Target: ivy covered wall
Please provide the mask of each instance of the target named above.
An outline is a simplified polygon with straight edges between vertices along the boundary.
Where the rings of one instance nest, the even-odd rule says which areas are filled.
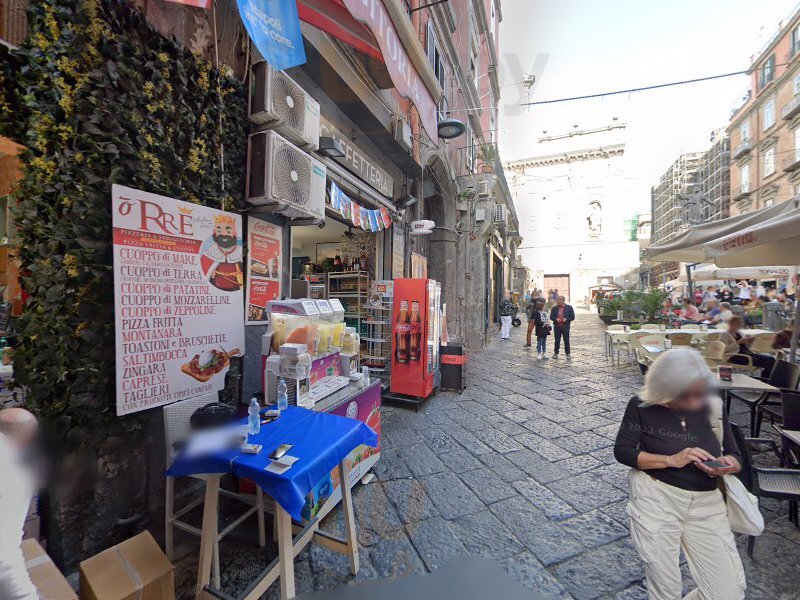
[[[2,56],[0,133],[15,137],[29,150],[22,156],[27,169],[17,196],[16,218],[25,291],[30,295],[20,326],[23,341],[15,359],[15,379],[29,390],[28,400],[39,416],[62,433],[69,447],[96,446],[112,437],[141,429],[141,417],[116,418],[114,390],[114,336],[110,201],[111,184],[116,183],[227,210],[241,203],[246,147],[246,101],[241,84],[229,74],[219,72],[150,28],[140,13],[124,0],[33,0],[29,10],[30,37],[22,49]],[[218,152],[222,145],[227,167],[223,186]]]

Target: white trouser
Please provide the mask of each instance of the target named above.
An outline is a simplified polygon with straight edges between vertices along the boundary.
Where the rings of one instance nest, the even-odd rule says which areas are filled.
[[[746,584],[742,565],[728,519],[724,500],[720,491],[694,492],[675,487],[656,480],[638,469],[631,469],[629,476],[629,497],[628,510],[631,521],[631,538],[645,566],[649,600],[680,600],[682,591],[682,583],[680,567],[680,550],[683,549],[692,576],[698,587],[685,596],[683,600],[740,600],[744,598]]]
[[[511,326],[512,316],[500,316],[501,322],[501,338],[505,339],[510,337],[510,332]]]

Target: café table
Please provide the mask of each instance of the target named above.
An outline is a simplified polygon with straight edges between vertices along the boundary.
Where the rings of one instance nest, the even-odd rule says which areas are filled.
[[[781,461],[783,466],[790,465],[792,464],[789,451],[789,443],[790,443],[800,448],[800,431],[784,429],[774,425],[775,430],[778,432],[782,439]]]
[[[360,445],[377,447],[378,435],[363,422],[341,416],[290,406],[275,420],[262,426],[258,434],[248,436],[248,443],[263,446],[259,454],[243,454],[238,447],[231,449],[214,449],[204,452],[191,453],[188,446],[176,459],[167,472],[169,476],[203,475],[206,480],[198,574],[195,592],[197,599],[228,597],[209,586],[214,539],[218,529],[218,499],[221,476],[229,473],[252,481],[274,500],[274,515],[277,534],[278,556],[243,593],[242,600],[254,600],[261,597],[273,582],[280,579],[281,599],[286,600],[295,596],[294,558],[312,541],[348,557],[352,574],[359,571],[358,549],[351,491],[349,485],[350,467],[348,455]],[[338,483],[342,491],[346,541],[319,530],[319,520],[304,522],[301,514],[307,494],[338,465]],[[265,470],[273,463],[268,456],[281,444],[293,445],[286,455],[298,458],[287,471],[277,473]],[[231,427],[232,431],[247,421],[243,420]]]
[[[724,404],[728,413],[730,412],[730,401],[729,392],[733,391],[763,393],[779,393],[780,389],[765,382],[742,373],[733,372],[731,381],[727,381],[720,379],[718,375],[715,380],[715,384],[722,393]]]

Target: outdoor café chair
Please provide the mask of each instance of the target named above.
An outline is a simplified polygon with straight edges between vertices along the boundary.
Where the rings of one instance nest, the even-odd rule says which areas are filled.
[[[646,374],[652,364],[654,359],[651,354],[647,352],[647,350],[640,346],[640,347],[635,348],[634,354],[635,352],[636,362],[638,363],[641,374],[644,375]]]
[[[755,353],[767,354],[777,358],[781,351],[772,347],[774,341],[775,335],[774,333],[763,333],[755,336],[749,347],[752,352]]]
[[[783,425],[786,429],[793,430],[800,430],[800,390],[782,390],[780,394],[780,401],[776,402],[772,402],[768,401],[758,406],[757,411],[756,430],[759,432],[764,416],[768,417],[773,426],[777,423]]]
[[[625,347],[627,353],[635,352],[636,347],[642,347],[639,342],[640,338],[650,335],[648,332],[638,331],[633,333],[626,339],[620,339],[617,344],[617,364],[619,364],[620,347]]]
[[[168,468],[179,454],[179,446],[190,436],[190,416],[199,408],[218,400],[218,393],[213,393],[189,399],[164,406],[163,411],[166,447],[166,463]],[[219,588],[220,582],[219,553],[219,541],[232,530],[240,525],[254,513],[258,514],[259,547],[265,547],[265,523],[263,494],[261,488],[256,485],[256,495],[254,501],[251,495],[241,494],[227,490],[220,489],[220,494],[248,505],[248,509],[218,533],[214,540],[212,567],[212,576],[215,587]],[[179,509],[175,511],[175,477],[166,476],[165,538],[166,554],[173,561],[174,551],[174,529],[176,528],[201,538],[201,529],[179,519],[204,502],[204,493],[200,493],[195,498]],[[204,476],[191,476],[196,479],[205,481]]]
[[[768,405],[776,406],[780,404],[780,393],[766,392],[761,393],[738,391],[729,391],[727,395],[727,408],[729,413],[731,399],[736,399],[748,407],[750,415],[750,434],[758,438],[761,422],[757,415],[760,407]],[[781,391],[797,391],[798,382],[800,382],[800,364],[795,364],[785,361],[777,361],[769,377],[754,377],[775,387]]]
[[[725,349],[725,345],[722,341],[712,340],[714,341],[709,341],[704,350],[703,355],[707,362],[711,361],[716,366],[724,362]]]
[[[789,520],[798,528],[798,501],[800,501],[800,470],[792,469],[754,467],[748,443],[759,444],[765,440],[754,438],[745,438],[740,427],[734,423],[730,423],[733,435],[742,456],[741,470],[738,476],[749,491],[759,498],[770,498],[789,501]],[[752,558],[755,544],[755,536],[749,536],[747,548],[747,555]]]
[[[646,335],[641,337],[640,337],[638,341],[641,346],[656,346],[664,350],[665,345],[665,341],[667,336],[664,334],[656,334],[650,333]]]
[[[690,346],[693,338],[693,335],[690,333],[675,333],[667,335],[668,339],[672,342],[673,346]]]

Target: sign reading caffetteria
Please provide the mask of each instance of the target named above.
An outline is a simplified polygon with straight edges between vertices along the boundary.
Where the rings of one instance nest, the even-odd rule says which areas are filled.
[[[352,172],[379,192],[391,199],[393,194],[394,181],[388,172],[381,167],[358,147],[324,116],[320,116],[320,137],[330,137],[339,141],[343,148],[345,156],[332,158],[337,162]]]

